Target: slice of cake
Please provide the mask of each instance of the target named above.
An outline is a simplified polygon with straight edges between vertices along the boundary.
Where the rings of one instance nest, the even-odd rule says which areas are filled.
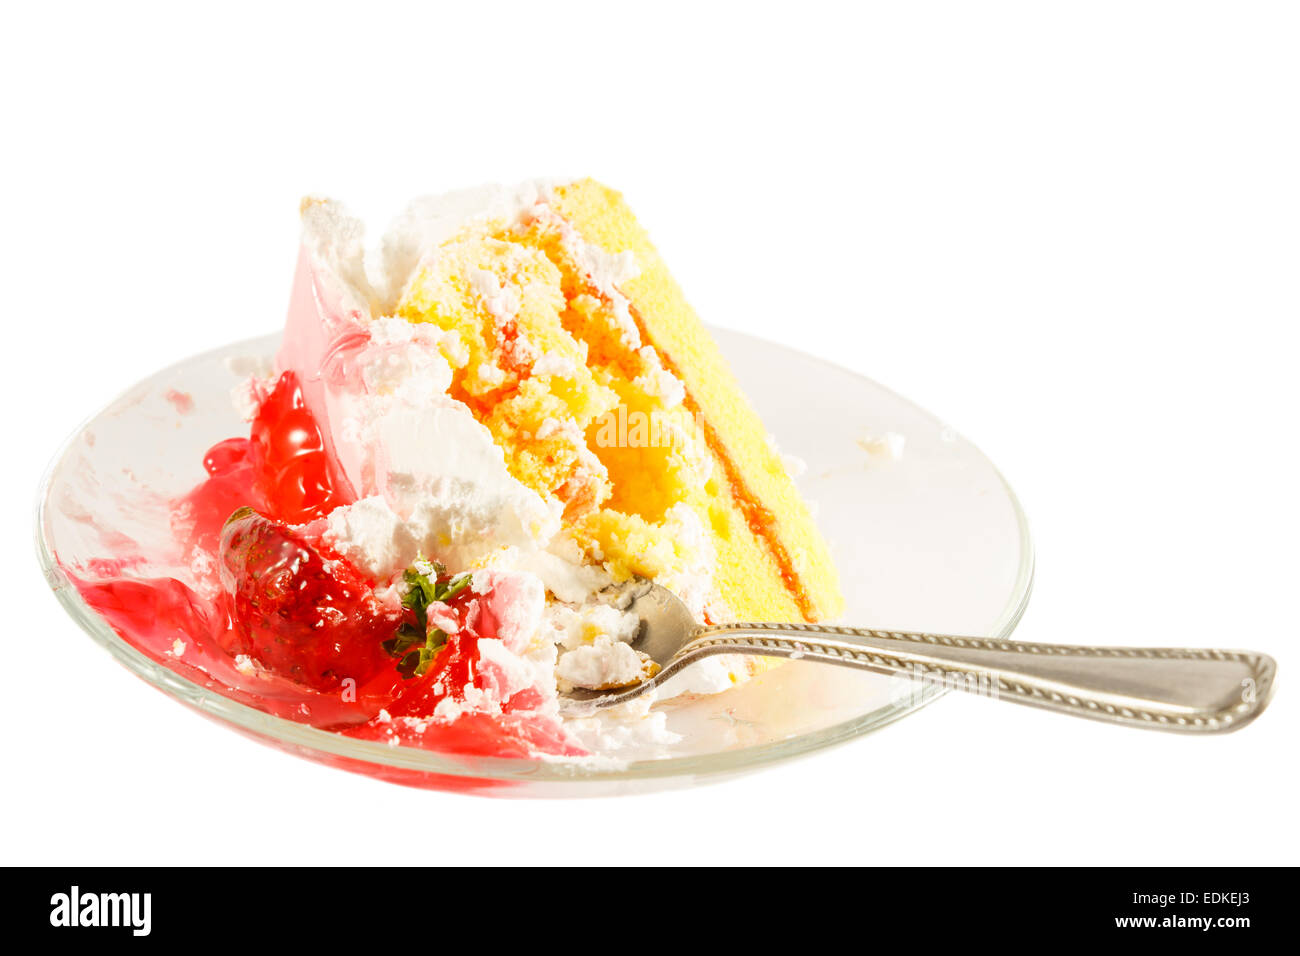
[[[328,544],[379,580],[428,557],[454,569],[503,568],[536,574],[559,609],[550,616],[561,651],[621,643],[617,632],[591,619],[592,596],[613,583],[648,576],[673,589],[705,620],[816,621],[836,617],[842,608],[836,575],[825,546],[765,430],[646,235],[616,191],[585,181],[469,191],[415,202],[384,239],[378,256],[366,258],[361,226],[331,201],[304,202],[304,239],[279,366],[299,379],[303,403],[319,425],[345,503],[324,516]],[[600,663],[585,649],[568,669],[605,675],[627,652],[616,648]]]
[[[154,661],[263,711],[354,737],[444,752],[518,758],[577,758],[613,750],[659,754],[678,739],[651,695],[587,718],[562,715],[558,693],[571,688],[614,688],[644,680],[658,667],[635,648],[639,622],[624,605],[621,584],[648,577],[677,592],[700,620],[821,620],[838,615],[841,601],[828,552],[761,424],[646,236],[617,194],[591,181],[462,192],[414,203],[371,255],[365,250],[361,225],[329,200],[303,203],[304,238],[284,338],[272,373],[251,378],[239,395],[250,429],[210,447],[202,462],[207,478],[165,506],[172,539],[157,554],[126,550],[66,571],[89,603]],[[720,691],[751,673],[761,659],[716,657],[699,662],[655,690],[661,695]]]

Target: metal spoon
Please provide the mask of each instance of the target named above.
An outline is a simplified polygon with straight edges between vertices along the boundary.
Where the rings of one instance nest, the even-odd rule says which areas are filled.
[[[1277,667],[1272,657],[1253,651],[1198,649],[1073,646],[898,631],[798,624],[750,623],[701,626],[675,594],[648,581],[624,590],[617,604],[641,617],[640,631],[632,646],[650,657],[659,667],[658,673],[638,684],[603,690],[574,689],[561,696],[562,712],[576,715],[627,702],[660,685],[683,668],[710,655],[738,653],[809,660],[941,683],[954,688],[1072,715],[1142,728],[1203,734],[1226,732],[1242,727],[1265,709]]]

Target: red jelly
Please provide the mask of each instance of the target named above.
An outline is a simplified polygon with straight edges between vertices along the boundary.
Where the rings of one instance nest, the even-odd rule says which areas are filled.
[[[270,394],[265,397],[251,427],[251,452],[256,470],[255,488],[261,500],[275,517],[291,524],[304,523],[327,514],[336,507],[351,502],[342,491],[347,485],[340,478],[327,451],[319,425],[306,405],[297,375],[289,371],[282,374]]]

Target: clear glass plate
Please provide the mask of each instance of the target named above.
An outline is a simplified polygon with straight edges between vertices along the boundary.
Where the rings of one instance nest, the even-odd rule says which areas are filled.
[[[118,534],[145,543],[169,538],[166,502],[203,479],[202,454],[218,440],[247,433],[230,400],[231,389],[247,376],[248,360],[268,360],[278,347],[278,335],[237,344],[181,362],[138,384],[83,426],[58,455],[39,490],[37,548],[50,585],[76,622],[130,671],[189,706],[264,743],[331,765],[414,786],[515,796],[561,796],[635,792],[718,779],[852,739],[904,717],[944,692],[935,685],[798,661],[787,662],[723,694],[663,701],[670,728],[683,735],[680,744],[597,764],[458,756],[358,740],[273,716],[194,683],[137,650],[85,604],[60,567],[110,555]],[[928,413],[863,376],[775,344],[733,332],[714,331],[739,379],[782,449],[807,465],[797,480],[831,543],[847,600],[846,622],[868,626],[1006,637],[1020,619],[1032,585],[1032,552],[1027,523],[1014,494],[993,465],[973,446]]]

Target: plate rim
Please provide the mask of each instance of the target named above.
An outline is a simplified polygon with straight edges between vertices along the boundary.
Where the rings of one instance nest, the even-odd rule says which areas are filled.
[[[47,535],[51,482],[57,470],[87,427],[146,383],[183,365],[242,349],[264,354],[257,346],[280,339],[281,332],[244,339],[197,353],[169,364],[128,387],[83,420],[60,445],[43,472],[36,493],[34,537],[38,560],[45,580],[70,618],[128,671],[187,706],[275,746],[299,748],[333,757],[393,769],[462,778],[544,783],[584,783],[681,778],[718,778],[815,753],[844,743],[913,714],[949,691],[938,683],[927,683],[904,704],[887,705],[819,730],[761,744],[703,754],[621,761],[617,758],[509,758],[454,754],[359,739],[275,716],[201,686],[149,658],[122,638],[102,616],[92,609],[60,567]],[[1033,589],[1035,557],[1028,519],[1013,487],[980,447],[962,438],[989,466],[1000,483],[1016,517],[1022,557],[1010,599],[986,636],[1001,641],[1010,636],[1024,615]],[[927,409],[860,372],[773,340],[732,329],[709,329],[722,334],[788,350],[806,359],[864,381],[912,407],[939,426],[950,427]]]

